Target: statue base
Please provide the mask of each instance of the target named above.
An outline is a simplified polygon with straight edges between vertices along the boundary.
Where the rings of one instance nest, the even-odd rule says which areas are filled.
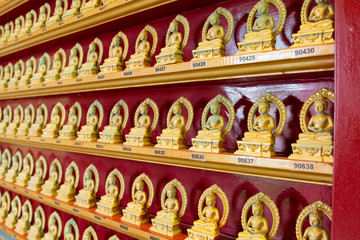
[[[60,15],[56,15],[52,16],[47,20],[46,25],[48,26],[54,23],[59,22],[62,20],[62,16]]]
[[[238,148],[239,149],[233,153],[236,154],[248,156],[263,157],[273,157],[277,155],[274,151],[274,143],[270,141],[237,141]]]
[[[77,195],[76,197],[75,195],[76,202],[74,204],[80,207],[91,209],[90,208],[96,207],[96,199],[95,197],[87,198],[86,198],[82,196]]]
[[[106,59],[103,65],[100,66],[100,68],[101,72],[115,72],[122,71],[123,69],[123,63],[118,59],[120,58],[114,58],[110,59]]]
[[[161,218],[157,217],[153,218],[155,219],[151,219],[152,223],[152,225],[150,228],[150,230],[161,234],[169,236],[174,237],[181,234],[182,232],[180,228],[180,223],[178,220],[171,223],[166,221]]]
[[[13,183],[16,181],[16,176],[17,178],[18,174],[8,172],[7,174],[6,172],[5,179],[3,180]]]
[[[1,127],[0,125],[0,132],[1,134],[5,134],[6,130],[7,126],[8,128],[8,123],[7,122],[5,123],[0,123]]]
[[[15,225],[17,221],[17,219],[15,219],[15,217],[8,215],[8,216],[5,220],[5,226],[6,226],[11,229],[14,229],[15,227]]]
[[[61,75],[60,77],[60,72],[57,70],[52,70],[46,74],[45,79],[46,82],[56,81],[60,79]]]
[[[77,136],[76,141],[80,141],[93,142],[97,141],[98,137],[98,132],[85,133],[83,132],[79,132],[77,133],[78,137]]]
[[[42,133],[43,133],[41,128],[33,127],[35,128],[31,127],[28,132],[28,136],[41,137]]]
[[[125,136],[126,140],[124,143],[124,145],[135,146],[151,146],[153,145],[150,140],[150,136],[141,136],[131,135],[127,135]]]
[[[49,196],[55,196],[57,193],[57,189],[55,185],[55,187],[49,186],[48,188],[46,181],[42,188],[41,194],[43,194]]]
[[[30,240],[41,240],[43,236],[42,230],[41,232],[39,228],[37,232],[36,230],[31,230],[33,229],[32,226],[28,232],[27,238]]]
[[[97,67],[95,68],[91,66],[88,67],[85,63],[82,68],[79,71],[79,75],[78,75],[79,77],[88,76],[97,75],[99,71],[99,69]]]
[[[27,187],[28,186],[28,182],[30,180],[27,178],[20,178],[20,176],[17,176],[15,183],[15,184],[23,187]]]
[[[98,5],[96,0],[90,0],[89,2],[85,3],[85,5],[81,7],[80,12],[83,13],[87,11],[91,10],[99,6],[99,3]]]
[[[7,88],[8,86],[8,82],[6,81],[0,81],[0,87],[3,88]]]
[[[66,202],[70,202],[75,200],[75,192],[66,192],[62,190],[61,191],[61,187],[57,192],[56,198],[62,201]]]
[[[30,227],[30,223],[27,221],[22,220],[24,219],[20,219],[15,226],[15,232],[16,232],[22,235],[26,235],[27,234]]]
[[[21,78],[18,82],[18,86],[26,86],[30,84],[31,83],[30,78],[32,76],[26,76],[25,78]]]
[[[178,137],[174,137],[158,136],[157,139],[157,143],[154,147],[158,148],[175,149],[183,149],[187,148],[185,144],[185,139],[183,138]]]
[[[78,75],[77,69],[76,71],[73,71],[73,68],[69,69],[65,68],[63,71],[63,72],[60,73],[60,78],[63,79],[69,79],[76,78]]]
[[[29,124],[25,123],[21,123],[23,124],[20,124],[19,128],[17,128],[17,132],[16,135],[21,136],[27,136],[29,132],[29,126],[30,128]]]
[[[210,47],[212,46],[206,47],[199,47],[195,50],[191,51],[193,52],[193,59],[190,61],[197,61],[195,60],[205,59],[216,58],[225,56],[225,46],[221,45],[222,46]]]
[[[224,141],[222,140],[203,139],[197,138],[192,138],[192,144],[193,146],[188,150],[194,151],[207,152],[216,153],[220,153],[225,151],[224,147],[223,146]]]
[[[109,203],[101,200],[97,203],[97,208],[95,211],[101,214],[112,217],[121,213],[121,211],[117,202],[117,201],[112,202],[114,203]]]
[[[44,82],[45,79],[43,74],[35,74],[30,80],[31,84],[39,84],[43,82]]]
[[[21,79],[17,78],[14,78],[10,79],[10,80],[7,84],[7,86],[8,88],[13,87],[17,87],[18,85],[18,81]]]
[[[8,128],[7,127],[5,133],[11,135],[16,135],[17,133],[17,129],[19,125],[18,124],[14,125],[10,124]]]
[[[290,48],[304,47],[306,46],[317,45],[326,44],[330,44],[334,43],[333,35],[334,31],[333,27],[328,29],[317,29],[305,31],[301,29],[298,33],[292,34],[293,40],[294,38],[294,43]]]
[[[155,66],[168,65],[166,64],[182,63],[183,61],[183,52],[177,49],[171,52],[170,51],[162,54],[161,52],[156,58],[157,64],[156,62]]]
[[[58,139],[60,139],[75,140],[77,137],[77,132],[75,131],[67,131],[61,130],[59,131],[59,135]]]
[[[200,229],[193,227],[192,228],[187,230],[188,232],[188,237],[184,240],[199,240],[197,239],[206,240],[213,240],[217,239],[217,238],[220,234],[220,230],[218,229],[214,232],[216,233],[209,232],[203,229]]]
[[[136,211],[131,210],[127,210],[127,208],[123,210],[123,217],[120,219],[123,221],[128,222],[132,224],[137,225],[139,226],[148,222],[148,220],[146,217],[146,212],[142,210],[143,211],[134,212]]]
[[[263,30],[265,31],[258,32],[254,32],[245,34],[245,38],[244,38],[243,42],[238,43],[239,52],[235,55],[240,55],[244,54],[255,53],[267,52],[275,50],[275,47],[276,39],[273,35],[273,32],[270,30]]]
[[[41,137],[46,138],[58,138],[59,134],[59,131],[56,129],[52,129],[50,130],[45,128],[43,131],[43,135],[42,133]]]
[[[27,188],[30,190],[35,191],[41,191],[42,189],[42,187],[43,183],[32,183],[31,180],[28,182],[28,184]]]
[[[121,135],[119,131],[116,131],[112,132],[108,131],[106,132],[104,131],[99,133],[100,137],[97,141],[99,142],[106,143],[112,143],[110,144],[118,143],[122,143],[122,133]]]
[[[293,152],[289,157],[289,159],[303,160],[307,161],[324,162],[329,163],[333,163],[333,146],[332,142],[330,143],[325,143],[303,142],[299,142],[291,144]]]
[[[71,17],[78,15],[81,13],[80,10],[81,9],[73,9],[69,8],[71,9],[66,10],[63,15],[62,18],[62,20],[64,20]]]
[[[126,62],[126,68],[129,70],[134,69],[138,69],[142,68],[151,67],[151,59],[147,57],[143,59],[130,59],[130,60]]]

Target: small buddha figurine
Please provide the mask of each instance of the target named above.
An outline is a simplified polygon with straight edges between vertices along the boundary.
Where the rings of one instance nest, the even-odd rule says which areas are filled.
[[[65,79],[72,78],[76,78],[78,75],[78,69],[80,69],[82,65],[83,54],[83,50],[80,44],[78,43],[71,49],[70,54],[69,60],[68,62],[68,66],[64,68],[62,72],[60,74],[60,78]]]
[[[64,20],[71,17],[75,16],[81,13],[80,10],[80,9],[82,5],[83,0],[73,0],[71,4],[70,9],[67,9],[63,15],[62,18]]]
[[[226,45],[230,39],[234,29],[234,20],[231,12],[224,8],[220,7],[214,11],[208,18],[203,28],[202,37],[202,42],[200,42],[196,50],[193,50],[193,60],[208,58],[212,58],[221,57],[225,56]],[[223,16],[227,19],[228,23],[228,31],[225,36],[225,31],[224,27],[220,25],[221,16]],[[211,26],[209,29],[209,24]]]
[[[28,136],[32,136],[39,137],[42,135],[44,126],[46,126],[47,120],[47,115],[48,115],[46,106],[43,103],[37,110],[36,119],[35,124],[34,122],[29,130]]]
[[[109,51],[109,56],[100,67],[102,73],[103,72],[111,72],[122,71],[124,66],[124,61],[126,58],[128,51],[129,44],[126,35],[122,32],[120,31],[113,39],[110,46]],[[120,45],[120,40],[122,39],[123,41],[123,46]]]
[[[31,84],[37,84],[41,83],[45,80],[45,76],[47,72],[50,68],[50,57],[48,53],[44,53],[40,58],[39,63],[37,70],[38,71],[34,74],[33,75],[30,80],[31,82]]]
[[[9,40],[17,39],[18,35],[23,27],[25,23],[25,19],[22,15],[18,17],[15,20],[15,24],[14,29],[10,35],[8,39]]]
[[[50,5],[47,3],[46,3],[40,7],[39,15],[38,18],[37,22],[34,23],[31,29],[31,31],[35,31],[41,28],[42,28],[46,27],[46,23],[48,20],[50,16],[51,8],[50,10]]]
[[[279,21],[278,25],[274,31],[275,23],[273,16],[269,15],[270,2],[269,2],[266,0],[260,0],[254,7],[250,13],[247,22],[247,32],[243,41],[243,42],[238,43],[239,50],[238,55],[258,52],[262,52],[271,51],[275,49],[276,37],[283,29],[286,17],[286,9],[284,3],[281,1],[271,2],[273,4],[279,9]],[[253,24],[253,22],[255,15],[256,11],[259,15]]]
[[[4,71],[4,75],[2,79],[0,79],[0,84],[1,88],[6,88],[8,87],[8,83],[11,79],[13,76],[13,65],[10,63],[9,63],[5,66]]]
[[[333,95],[334,95],[333,91],[323,88],[308,98],[307,102],[303,106],[300,116],[301,128],[303,132],[299,134],[299,138],[295,144],[292,144],[293,152],[288,158],[295,159],[320,161],[333,162],[333,157],[332,153],[333,145],[333,138],[332,133],[334,126],[333,118],[327,113],[328,103],[324,96],[328,96],[330,100],[334,99]],[[307,113],[313,104],[316,114],[311,117],[309,122],[306,124]]]
[[[17,223],[19,218],[20,218],[21,210],[21,203],[18,195],[12,200],[11,205],[11,211],[8,215],[5,220],[5,224],[8,228],[12,229],[15,228],[15,224]]]
[[[24,27],[21,29],[18,35],[18,37],[22,36],[22,35],[30,33],[33,25],[36,21],[36,17],[37,15],[35,11],[33,9],[26,14]]]
[[[166,185],[163,191],[161,196],[162,210],[157,212],[156,217],[152,219],[152,226],[150,230],[164,234],[173,237],[177,235],[181,234],[181,230],[179,226],[180,222],[180,218],[184,215],[184,212],[186,208],[187,202],[187,198],[185,189],[181,183],[176,179],[174,179]],[[176,191],[177,193],[176,186],[181,193],[182,199],[182,206],[180,210],[180,205],[179,201],[176,197]],[[166,194],[166,200],[164,199]]]
[[[11,203],[10,202],[10,197],[9,192],[5,192],[2,196],[1,198],[0,213],[0,223],[6,222],[5,221],[6,217],[7,217],[10,210]]]
[[[14,26],[13,22],[10,22],[6,24],[4,30],[4,32],[1,39],[3,43],[7,42],[10,36],[13,31]]]
[[[72,218],[66,222],[64,229],[64,240],[78,240],[79,238],[79,231],[78,226],[73,218]]]
[[[50,119],[50,123],[47,124],[43,130],[43,133],[41,137],[48,138],[57,138],[59,135],[59,131],[62,127],[63,124],[65,120],[65,107],[59,102],[53,107]]]
[[[8,170],[5,176],[5,180],[9,182],[15,182],[16,180],[16,178],[21,170],[22,165],[21,162],[22,161],[21,154],[20,152],[17,152],[12,158],[11,168]]]
[[[51,163],[49,171],[49,179],[45,181],[44,185],[42,185],[42,189],[41,193],[45,195],[52,196],[56,195],[56,193],[59,187],[62,177],[62,169],[61,164],[58,159],[56,159]]]
[[[79,76],[84,76],[97,75],[99,71],[99,66],[102,60],[103,50],[103,46],[101,40],[97,38],[95,38],[95,39],[89,46],[89,48],[87,56],[87,62],[83,64],[80,70],[79,71]]]
[[[301,24],[300,29],[297,33],[292,35],[294,40],[294,44],[290,47],[302,47],[312,45],[331,43],[334,43],[333,35],[334,29],[334,21],[333,23],[335,12],[333,6],[327,3],[327,0],[316,0],[316,5],[311,11],[309,16],[306,15],[310,6],[310,2],[305,0],[302,7],[301,16]]]
[[[82,240],[98,240],[98,236],[97,236],[96,232],[92,226],[90,226],[86,229],[85,230],[83,234]]]
[[[77,135],[77,133],[81,120],[81,116],[82,110],[80,105],[77,101],[70,109],[68,117],[68,121],[66,125],[65,124],[59,132],[59,139],[69,139],[71,140],[76,139]]]
[[[88,0],[84,2],[86,3],[84,4],[83,4],[80,11],[82,12],[80,13],[83,13],[90,10],[95,8],[101,5],[102,5],[102,0]]]
[[[158,144],[154,146],[157,147],[162,148],[179,149],[186,148],[185,141],[185,135],[191,126],[194,114],[193,112],[193,108],[189,100],[183,97],[181,97],[173,104],[169,110],[167,120],[167,128],[162,130],[162,134],[157,137]],[[188,118],[187,121],[182,114],[183,104],[186,108],[188,113]]]
[[[213,186],[204,191],[200,198],[198,208],[198,214],[200,219],[195,221],[193,226],[188,230],[188,235],[187,240],[197,239],[201,236],[206,239],[213,239],[220,234],[220,229],[226,222],[228,216],[229,210],[229,203],[227,198],[224,192],[217,185],[213,185]],[[215,194],[219,195],[221,199],[224,206],[223,215],[220,220],[220,213],[216,205],[216,198],[217,198]],[[203,207],[204,200],[206,205],[207,206]]]
[[[60,79],[60,74],[62,71],[64,67],[66,59],[66,54],[65,52],[61,47],[54,55],[53,61],[52,68],[46,73],[45,78],[46,81],[56,81]]]
[[[238,236],[237,240],[250,240],[254,239],[259,240],[265,240],[269,239],[266,236],[269,230],[268,223],[267,219],[263,216],[264,207],[260,200],[252,204],[252,210],[253,216],[250,217],[247,223],[247,228],[243,230],[245,231],[239,233]]]
[[[266,93],[266,94],[255,102],[250,110],[248,117],[248,127],[249,131],[245,132],[244,137],[241,141],[237,141],[238,147],[239,150],[234,153],[239,154],[253,156],[257,156],[270,157],[276,155],[274,151],[275,138],[280,135],[284,127],[286,120],[286,109],[282,101],[274,95],[270,93]],[[275,104],[279,111],[280,117],[279,124],[275,131],[275,122],[273,117],[269,114],[270,108],[270,102]],[[260,114],[253,121],[255,114],[256,108]]]
[[[79,171],[78,167],[75,162],[73,162],[66,168],[65,177],[65,181],[60,187],[58,191],[57,189],[57,194],[56,198],[61,200],[64,201],[69,202],[75,200],[76,190],[79,180]]]
[[[50,216],[48,222],[48,232],[44,234],[42,240],[56,240],[60,239],[62,229],[62,224],[61,219],[58,213],[55,210]]]
[[[14,109],[14,114],[12,122],[10,123],[6,129],[6,134],[16,135],[15,134],[17,133],[17,129],[22,121],[23,115],[23,109],[21,105],[20,105]]]
[[[189,24],[186,18],[179,14],[171,23],[167,32],[166,39],[166,47],[162,48],[160,54],[156,58],[157,63],[154,65],[156,66],[174,63],[178,63],[183,62],[183,50],[187,43],[189,33],[190,29]],[[185,36],[179,31],[179,22],[183,23],[184,28]]]
[[[42,187],[42,186],[44,183],[45,175],[46,177],[47,166],[46,159],[45,161],[44,157],[41,157],[36,161],[35,166],[35,173],[30,179],[28,182],[28,184],[27,188],[34,191],[41,191]]]
[[[18,82],[18,85],[21,86],[25,86],[30,84],[31,83],[31,79],[34,73],[35,73],[36,67],[36,61],[34,57],[32,57],[26,61],[26,69],[25,73],[20,79]]]
[[[153,186],[151,181],[146,174],[142,174],[136,178],[133,184],[132,189],[132,201],[127,204],[127,207],[123,211],[123,216],[121,220],[137,225],[141,225],[148,222],[148,219],[146,215],[148,207],[151,205],[153,198],[154,193]],[[147,185],[149,190],[149,196],[144,190],[144,181]]]
[[[67,9],[68,1],[66,0],[56,0],[54,14],[53,12],[53,16],[52,16],[47,20],[46,25],[49,25],[62,20],[62,17],[65,11],[64,12],[64,8],[65,10]],[[64,3],[64,7],[63,6]]]
[[[3,110],[3,117],[1,122],[0,123],[0,133],[3,134],[6,132],[6,129],[9,125],[12,119],[11,108],[9,105]]]
[[[83,187],[75,197],[76,200],[75,205],[86,208],[92,208],[96,206],[96,194],[98,189],[99,179],[98,173],[96,168],[91,164],[86,170],[84,174],[83,185]],[[93,175],[95,175],[95,179],[94,180]]]
[[[40,206],[35,210],[34,215],[34,222],[32,226],[30,228],[27,236],[29,240],[37,240],[42,238],[45,224],[45,214],[43,208]]]
[[[96,141],[98,138],[98,132],[100,127],[102,123],[103,115],[103,109],[101,103],[96,100],[89,108],[87,115],[87,124],[83,126],[82,125],[81,131],[80,131],[76,134],[79,136],[75,139],[78,141],[91,141],[89,142]]]
[[[21,60],[19,60],[14,66],[14,73],[13,75],[7,83],[8,87],[16,87],[18,84],[18,82],[21,78],[24,72],[24,67],[25,69],[24,62]]]
[[[20,186],[26,187],[27,186],[31,176],[33,172],[33,159],[31,154],[29,152],[23,160],[23,166],[21,171],[16,178],[16,184]]]
[[[24,113],[25,116],[23,121],[18,128],[17,131],[16,135],[21,135],[26,136],[28,133],[29,128],[30,130],[32,123],[33,125],[34,119],[34,108],[31,103],[29,106],[25,108]]]
[[[32,206],[29,200],[26,200],[22,207],[21,213],[21,217],[18,221],[15,226],[15,231],[20,234],[25,236],[30,228],[30,224],[32,220],[33,210],[32,211]]]
[[[110,114],[109,125],[104,127],[104,129],[100,134],[100,138],[97,142],[114,143],[122,143],[122,132],[124,127],[126,126],[129,113],[128,107],[125,101],[124,100],[120,100],[119,102],[115,104]],[[121,113],[121,107],[123,107],[124,111],[124,119]]]
[[[230,101],[222,95],[218,95],[207,104],[202,114],[202,120],[201,124],[202,126],[202,130],[199,130],[196,138],[192,138],[193,147],[189,149],[195,151],[218,152],[223,152],[224,150],[223,145],[225,136],[231,129],[234,121],[235,115],[234,107]],[[220,115],[221,109],[221,103],[225,105],[229,114],[229,120],[226,126],[224,116]],[[212,115],[207,118],[210,109]]]
[[[10,157],[11,159],[10,152],[7,150],[6,149],[2,155],[0,169],[0,179],[4,179],[9,169],[11,164],[11,160]]]
[[[135,121],[135,127],[130,129],[130,133],[126,136],[126,140],[125,145],[144,146],[148,146],[152,145],[150,140],[151,136],[151,133],[155,128],[157,124],[159,116],[159,111],[157,106],[155,102],[148,98],[138,106],[135,116],[134,123]],[[148,114],[149,104],[152,108],[154,113],[154,119],[151,123],[151,118]]]
[[[151,66],[151,58],[154,53],[156,49],[158,39],[156,30],[151,26],[147,25],[140,33],[137,39],[135,48],[135,52],[126,63],[127,70],[128,69],[135,69],[149,67]],[[148,32],[152,33],[153,39],[153,46],[148,39]]]

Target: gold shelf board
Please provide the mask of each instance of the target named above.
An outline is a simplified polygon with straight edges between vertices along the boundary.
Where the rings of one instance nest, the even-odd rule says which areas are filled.
[[[21,36],[15,40],[11,40],[5,43],[0,44],[0,57],[13,53],[47,42],[78,32],[115,20],[137,13],[169,3],[176,1],[177,0],[118,0],[113,2],[106,4],[78,15],[50,25],[43,28]]]
[[[220,58],[181,63],[157,67],[150,67],[142,69],[130,70],[105,74],[101,73],[95,76],[81,77],[70,79],[61,79],[56,82],[45,82],[40,84],[0,89],[0,100],[28,97],[45,96],[56,94],[62,94],[117,89],[150,86],[157,86],[169,84],[190,83],[205,81],[228,80],[248,77],[263,76],[277,76],[300,73],[310,73],[328,71],[334,71],[334,45],[332,44],[314,46],[294,49],[286,49],[265,53],[261,53],[237,56],[229,56]],[[314,49],[313,53],[307,54],[296,54],[302,51],[306,51],[308,49]],[[255,80],[258,82],[262,80]]]
[[[333,167],[331,164],[315,162],[291,160],[286,157],[275,157],[271,158],[257,157],[251,157],[233,154],[232,152],[222,153],[207,153],[191,151],[186,149],[182,150],[163,149],[152,147],[148,147],[126,146],[122,144],[112,144],[92,142],[83,142],[72,140],[66,140],[8,135],[0,135],[0,142],[10,143],[56,150],[115,158],[146,162],[191,168],[253,176],[280,179],[301,182],[306,182],[327,185],[332,185],[332,179]]]
[[[150,240],[148,239],[161,240],[181,240],[185,239],[188,235],[182,234],[173,238],[156,233],[149,230],[152,224],[148,223],[143,225],[139,227],[125,222],[121,220],[122,215],[120,214],[113,217],[109,217],[95,212],[96,207],[91,209],[82,208],[74,205],[74,201],[72,202],[64,202],[55,198],[44,195],[39,192],[33,191],[28,189],[6,181],[4,180],[0,180],[0,187],[9,190],[26,197],[34,200],[38,202],[57,209],[93,223],[106,227],[120,233],[139,239]],[[7,233],[7,230],[11,236],[14,233],[2,224],[0,224],[0,231],[4,228]],[[15,238],[18,239],[27,239],[23,237],[24,238]]]
[[[8,234],[14,238],[18,240],[25,240],[27,239],[26,236],[20,234],[14,231],[14,229],[11,229],[6,226],[5,227],[5,223],[0,223],[0,231],[3,231]]]
[[[1,3],[0,4],[0,16],[1,16],[12,10],[21,5],[29,1],[30,0],[5,0]]]

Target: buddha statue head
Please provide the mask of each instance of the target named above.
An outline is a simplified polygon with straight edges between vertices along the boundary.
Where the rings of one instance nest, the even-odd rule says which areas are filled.
[[[212,13],[210,17],[210,21],[211,25],[219,25],[220,23],[221,16],[220,15],[217,11],[216,11]]]
[[[148,32],[144,29],[143,29],[140,34],[139,37],[140,40],[142,41],[146,41],[148,37]]]
[[[177,32],[178,32],[179,26],[179,22],[174,19],[171,23],[169,28],[171,32],[174,32],[172,33]]]
[[[148,113],[148,105],[145,104],[141,106],[140,109],[140,114],[145,115],[149,114]]]
[[[265,0],[261,0],[258,4],[258,9],[257,7],[258,13],[259,14],[261,15],[268,14],[270,6],[268,2]]]
[[[259,115],[264,115],[269,113],[270,107],[270,103],[265,99],[267,98],[264,98],[260,100],[259,103],[258,108],[258,112],[261,114]]]
[[[314,108],[317,113],[323,113],[327,111],[328,106],[328,102],[325,98],[321,96],[322,97],[317,98],[314,102]]]
[[[136,182],[136,190],[138,191],[142,191],[144,188],[144,182],[141,180],[140,180]]]
[[[252,211],[253,215],[258,216],[263,214],[264,208],[264,207],[261,201],[259,200],[258,200],[252,204]]]
[[[211,193],[207,195],[205,201],[206,201],[206,205],[209,207],[214,207],[216,203],[216,195],[215,197],[214,193]]]
[[[180,114],[181,114],[182,110],[182,105],[181,104],[177,102],[177,103],[174,104],[173,108],[173,112],[175,115]]]
[[[322,224],[323,216],[321,212],[317,209],[313,210],[309,215],[309,222],[312,227],[314,227],[321,226]]]
[[[221,104],[218,102],[214,102],[212,103],[210,109],[211,107],[211,112],[213,115],[217,115],[220,114],[221,108]]]
[[[174,198],[176,194],[176,188],[172,185],[170,185],[167,189],[166,193],[168,198]]]

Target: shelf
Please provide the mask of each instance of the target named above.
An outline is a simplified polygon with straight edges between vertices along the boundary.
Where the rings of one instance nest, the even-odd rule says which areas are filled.
[[[96,76],[79,77],[74,79],[61,79],[56,82],[45,82],[40,84],[0,89],[0,100],[26,97],[45,96],[56,94],[60,94],[84,92],[115,89],[172,84],[187,83],[187,84],[204,81],[211,81],[235,79],[248,77],[261,76],[278,76],[290,74],[332,71],[334,70],[334,45],[330,44],[301,48],[280,50],[266,53],[261,53],[237,56],[229,56],[220,58],[181,63],[159,67],[151,67],[140,69],[104,74],[100,73]],[[301,55],[298,53],[308,49],[313,49],[313,53]]]
[[[43,28],[21,36],[15,40],[11,40],[5,43],[0,44],[0,57],[26,49],[43,43],[52,41],[71,34],[89,29],[94,27],[111,21],[120,19],[133,14],[137,13],[169,3],[176,1],[177,0],[118,0],[88,11],[77,16],[66,19],[57,23],[52,24]],[[16,3],[20,1],[15,0]],[[0,11],[1,13],[1,6]]]
[[[1,3],[0,4],[0,16],[1,16],[12,10],[17,7],[29,1],[30,0],[5,0]]]
[[[286,157],[275,157],[271,158],[259,157],[252,157],[237,155],[230,152],[222,153],[210,153],[198,152],[187,150],[177,150],[148,147],[126,146],[122,144],[112,144],[92,142],[83,142],[72,140],[66,140],[10,135],[0,135],[0,142],[3,142],[48,149],[108,157],[161,164],[206,170],[254,176],[306,182],[328,185],[332,185],[332,176],[333,168],[331,164],[315,162],[301,161],[291,160]]]
[[[27,238],[25,236],[21,235],[14,231],[14,229],[11,229],[6,226],[5,225],[5,221],[4,223],[0,223],[0,230],[3,231],[11,236],[15,239],[20,240],[26,240]]]

